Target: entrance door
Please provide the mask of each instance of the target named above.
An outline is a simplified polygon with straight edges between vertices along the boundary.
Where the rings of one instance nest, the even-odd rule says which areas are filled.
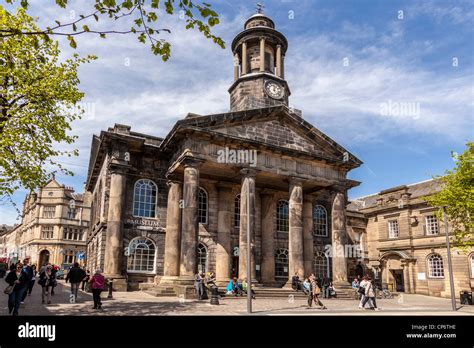
[[[237,277],[238,277],[239,267],[239,256],[233,256],[232,261],[231,276],[232,278]]]
[[[404,283],[403,270],[392,270],[393,275],[395,280],[396,287],[396,291],[399,292],[404,292]]]
[[[39,257],[39,267],[40,267],[48,263],[49,263],[50,255],[49,251],[48,250],[44,250],[40,252]]]

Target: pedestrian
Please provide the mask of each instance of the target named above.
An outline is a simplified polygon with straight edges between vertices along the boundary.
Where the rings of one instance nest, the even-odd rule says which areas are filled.
[[[91,288],[92,289],[94,305],[93,309],[102,309],[101,294],[105,286],[105,278],[102,274],[102,270],[96,270],[94,274],[90,280]]]
[[[313,274],[312,276],[310,276],[311,287],[311,291],[309,296],[308,297],[308,306],[311,307],[312,305],[313,300],[315,302],[314,303],[320,306],[320,309],[327,309],[324,305],[320,300],[319,297],[321,293],[321,288]]]
[[[292,289],[296,291],[300,290],[301,288],[298,272],[297,271],[293,277],[292,275],[291,285],[292,283]]]
[[[28,281],[28,277],[26,273],[22,271],[23,267],[23,263],[17,263],[14,269],[11,269],[5,279],[9,286],[5,289],[5,293],[8,294],[8,304],[9,314],[12,314],[14,316],[19,316],[19,309],[21,301],[23,294],[27,289]]]
[[[204,290],[203,287],[203,278],[199,272],[195,274],[194,280],[194,284],[199,301],[203,299]]]
[[[243,278],[245,279],[242,282],[242,291],[246,294],[247,294],[248,286],[247,278]],[[251,293],[252,299],[256,299],[255,294],[253,290],[254,289],[251,289]]]
[[[37,275],[36,265],[33,265],[31,266],[33,275],[31,280],[30,280],[27,288],[27,292],[25,292],[25,294],[28,293],[28,296],[31,296],[31,293],[35,283]],[[25,295],[24,297],[26,297]]]
[[[52,265],[52,273],[55,280],[57,279],[57,274],[59,270],[59,267],[55,265]],[[55,294],[54,288],[56,287],[57,283],[57,281],[56,280],[52,287],[51,291],[51,295],[54,296]]]
[[[303,292],[308,296],[311,291],[311,286],[308,278],[305,278],[303,282]]]
[[[23,265],[22,272],[24,272],[26,275],[28,279],[28,283],[27,281],[25,292],[24,290],[21,300],[21,304],[24,304],[25,299],[26,299],[28,287],[30,282],[33,278],[33,270],[31,266],[29,264],[29,258],[25,258],[23,261]]]
[[[38,284],[42,287],[42,304],[46,303],[45,302],[45,297],[47,300],[47,304],[51,304],[51,300],[52,292],[54,285],[56,281],[55,276],[52,265],[48,264],[46,266],[44,271],[40,273]]]
[[[379,312],[380,308],[377,307],[376,303],[376,299],[374,287],[372,279],[369,277],[365,286],[365,296],[364,300],[362,304],[362,308],[364,308],[366,303],[369,301],[371,302],[370,307],[370,309],[374,309]]]
[[[85,287],[88,283],[90,279],[90,271],[88,270],[85,271],[86,276],[85,277],[82,281],[82,284],[81,285],[82,291],[86,291]]]
[[[71,285],[71,298],[75,303],[77,299],[79,286],[82,281],[86,278],[86,274],[84,270],[79,267],[79,263],[75,262],[67,274],[65,281],[66,283],[69,281]]]
[[[359,284],[358,292],[360,296],[359,309],[363,309],[364,308],[363,305],[365,305],[365,288],[367,284],[367,276],[364,276]]]
[[[329,297],[329,289],[331,282],[330,277],[329,279],[325,273],[322,278],[321,283],[317,282],[322,285],[322,290],[324,299]]]

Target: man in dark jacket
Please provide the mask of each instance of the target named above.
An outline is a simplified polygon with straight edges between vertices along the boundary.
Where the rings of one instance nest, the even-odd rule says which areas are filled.
[[[21,305],[22,303],[23,305],[27,295],[27,290],[28,286],[33,278],[34,275],[32,267],[29,264],[29,260],[28,258],[23,260],[23,264],[22,273],[24,273],[26,276],[28,280],[28,282],[21,298]]]
[[[23,265],[20,263],[18,263],[13,270],[10,271],[5,279],[9,286],[14,286],[13,291],[9,295],[8,305],[9,313],[14,316],[18,315],[20,304],[23,293],[27,290],[27,286],[29,281],[27,273],[23,271]]]
[[[84,270],[80,268],[78,263],[77,262],[73,264],[73,265],[67,274],[66,279],[65,279],[67,284],[68,280],[71,284],[71,292],[70,301],[74,303],[75,302],[76,302],[79,286],[81,282],[86,276],[86,274]]]

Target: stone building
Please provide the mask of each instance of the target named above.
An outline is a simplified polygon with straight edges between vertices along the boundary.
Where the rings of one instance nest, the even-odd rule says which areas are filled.
[[[143,283],[173,287],[177,293],[187,293],[196,271],[214,271],[220,283],[227,282],[232,275],[246,278],[247,252],[251,252],[251,280],[261,285],[284,286],[293,274],[329,274],[337,284],[346,285],[350,274],[359,266],[356,260],[342,256],[329,258],[324,254],[326,246],[341,247],[347,244],[361,244],[360,228],[346,232],[346,208],[347,190],[360,184],[347,178],[349,171],[361,165],[361,161],[305,120],[301,112],[289,107],[290,90],[284,74],[284,66],[288,43],[284,35],[277,31],[271,19],[260,13],[249,18],[232,43],[234,62],[234,81],[230,88],[230,111],[222,114],[201,115],[189,114],[178,122],[164,138],[133,132],[129,126],[117,124],[93,137],[86,189],[92,193],[92,213],[87,245],[89,268],[100,268],[112,279],[116,290],[139,289]],[[251,235],[251,246],[247,244],[247,232]],[[251,228],[247,231],[247,219]]]
[[[384,190],[377,194],[366,196],[353,201],[348,205],[349,229],[359,229],[366,238],[363,242],[367,255],[367,269],[372,272],[382,285],[393,291],[445,297],[450,297],[450,289],[445,228],[444,221],[439,221],[436,215],[437,209],[427,205],[423,198],[440,190],[440,186],[434,179],[423,182]],[[463,252],[454,248],[451,251],[455,292],[457,297],[460,291],[474,291],[474,249]]]
[[[73,189],[60,184],[53,178],[44,187],[39,189],[37,193],[33,192],[26,196],[23,205],[21,223],[12,230],[6,233],[2,242],[8,262],[15,262],[29,257],[31,264],[42,265],[48,262],[64,268],[69,267],[75,262],[85,263],[86,239],[90,216],[90,193],[83,194],[75,193]]]

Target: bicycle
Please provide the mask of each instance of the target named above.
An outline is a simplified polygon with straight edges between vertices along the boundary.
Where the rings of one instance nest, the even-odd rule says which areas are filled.
[[[382,299],[392,299],[393,297],[392,293],[388,289],[384,288],[383,289],[379,288],[377,288],[377,298]]]

